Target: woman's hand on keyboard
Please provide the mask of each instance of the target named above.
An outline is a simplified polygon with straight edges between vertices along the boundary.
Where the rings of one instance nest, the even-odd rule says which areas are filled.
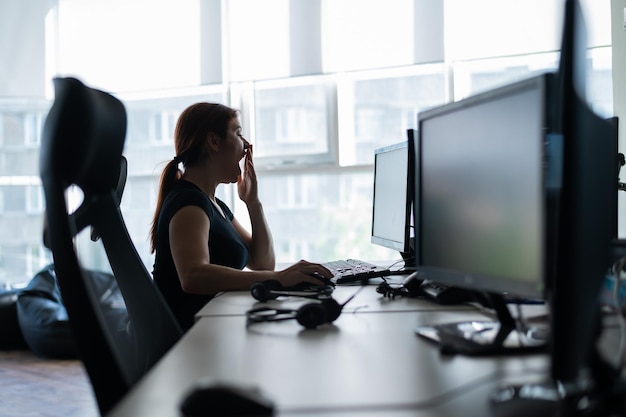
[[[297,285],[303,282],[308,282],[319,285],[332,285],[330,279],[334,276],[329,270],[320,264],[302,260],[281,271],[276,272],[276,279],[285,287],[289,287]]]

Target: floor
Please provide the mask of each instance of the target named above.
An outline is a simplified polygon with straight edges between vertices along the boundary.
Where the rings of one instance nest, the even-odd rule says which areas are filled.
[[[96,404],[87,375],[80,361],[76,360],[61,360],[41,359],[26,349],[16,351],[0,351],[0,417],[95,417],[99,415]]]

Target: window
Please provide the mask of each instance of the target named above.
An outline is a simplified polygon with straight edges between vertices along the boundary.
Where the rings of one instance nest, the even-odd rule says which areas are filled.
[[[261,164],[278,165],[308,164],[332,161],[331,144],[335,139],[336,133],[333,115],[334,111],[334,87],[327,77],[315,77],[305,79],[285,80],[270,82],[258,82],[254,84],[254,119],[249,121],[254,129],[252,138],[255,148],[255,156]]]
[[[164,162],[171,160],[175,155],[173,138],[177,119],[184,109],[193,103],[205,101],[209,102],[226,103],[225,91],[222,85],[206,86],[191,89],[178,89],[158,91],[147,93],[116,94],[118,98],[124,103],[127,114],[127,133],[124,153],[128,161],[128,182],[132,182],[135,176],[150,176],[158,178]]]
[[[518,55],[524,55],[544,52],[557,51],[560,47],[563,0],[527,0],[523,2],[516,2],[509,0],[475,0],[471,1],[459,0],[445,0],[444,5],[446,60],[451,61],[461,61]]]
[[[454,97],[455,101],[492,88],[548,71],[555,71],[558,67],[559,54],[553,52],[537,54],[505,57],[453,62]]]
[[[19,113],[4,111],[0,123],[0,127],[2,127],[2,133],[1,135],[3,147],[8,146],[14,146],[23,144],[24,139],[23,128],[23,124],[21,116]]]
[[[416,128],[418,112],[424,109],[446,103],[447,97],[445,66],[438,64],[409,67],[400,69],[369,72],[359,72],[352,74],[346,74],[339,80],[338,105],[340,137],[339,145],[341,166],[365,164],[373,164],[374,149],[406,140],[406,130]]]
[[[26,187],[26,212],[31,213],[37,214],[43,212],[45,207],[43,190],[40,185],[32,185]]]
[[[226,22],[226,37],[228,41],[225,59],[230,67],[230,79],[236,81],[255,80],[273,78],[280,78],[289,75],[289,18],[290,0],[230,0],[226,2],[227,7]]]
[[[0,137],[1,141],[4,146],[38,146],[43,126],[44,116],[42,113],[32,112],[3,112],[0,124]]]
[[[201,61],[200,0],[177,1],[171,0],[112,0],[104,1],[58,0],[56,8],[56,19],[50,35],[55,37],[56,44],[50,44],[56,53],[56,74],[73,74],[91,86],[114,92],[135,92],[200,85],[202,80]]]
[[[149,132],[150,140],[156,144],[173,144],[174,133],[177,117],[178,119],[179,114],[172,111],[162,111],[152,115]]]
[[[589,73],[589,81],[587,87],[587,91],[588,99],[596,113],[607,118],[614,115],[613,105],[612,62],[612,47],[600,47],[590,50],[589,60],[590,64]]]
[[[264,172],[260,178],[260,197],[264,204],[267,219],[273,233],[277,252],[277,262],[286,263],[301,259],[320,262],[351,257],[363,259],[382,260],[399,258],[399,254],[370,243],[373,182],[373,176],[370,169],[364,169],[361,173],[334,171],[303,173],[286,173]]]
[[[323,0],[322,13],[323,51],[323,67],[326,72],[335,72],[411,65],[414,61],[414,0],[379,1],[375,0]]]
[[[1,207],[3,213],[20,213],[26,211],[26,191],[27,187],[22,185],[8,185],[4,186],[0,186],[0,192],[2,195],[2,209]]]
[[[40,245],[28,245],[26,253],[27,253],[26,262],[26,277],[32,277],[45,266],[52,263],[52,256],[50,251],[44,248]]]
[[[406,140],[406,130],[415,126],[420,111],[558,66],[562,0],[447,0],[443,2],[408,0],[306,0],[186,0],[60,0],[35,7],[18,0],[7,0],[0,5],[0,14],[17,9],[22,19],[4,30],[17,41],[28,40],[28,47],[2,51],[3,62],[13,62],[0,85],[0,278],[25,279],[42,257],[35,248],[41,247],[40,228],[43,207],[38,168],[38,150],[43,124],[50,105],[51,77],[73,75],[91,86],[110,92],[122,100],[129,115],[124,153],[129,163],[128,181],[121,205],[129,231],[149,271],[152,267],[148,236],[162,165],[174,157],[173,135],[177,118],[188,105],[198,101],[221,102],[240,110],[244,134],[254,145],[259,188],[274,238],[279,262],[288,263],[303,258],[318,262],[346,257],[394,261],[400,254],[370,244],[373,149]],[[589,97],[596,112],[609,117],[613,112],[610,0],[582,0],[590,30]],[[226,202],[245,226],[249,219],[234,185],[221,185],[217,196]],[[68,197],[74,207],[80,199],[80,193],[72,191]],[[94,265],[103,254],[92,253]]]
[[[24,115],[24,135],[25,145],[30,146],[39,146],[43,129],[44,119],[45,121],[45,115],[41,113],[29,113]]]

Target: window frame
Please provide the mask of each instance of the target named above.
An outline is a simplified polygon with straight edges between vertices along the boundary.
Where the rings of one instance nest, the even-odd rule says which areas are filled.
[[[290,169],[295,166],[308,167],[306,166],[331,165],[336,166],[338,162],[338,148],[336,82],[334,76],[324,75],[296,77],[272,80],[263,80],[246,83],[240,83],[232,96],[232,102],[241,104],[244,134],[253,145],[259,142],[256,119],[257,91],[295,87],[319,86],[323,89],[326,123],[326,152],[319,152],[307,154],[296,154],[292,153],[263,156],[255,155],[255,165],[260,169]]]

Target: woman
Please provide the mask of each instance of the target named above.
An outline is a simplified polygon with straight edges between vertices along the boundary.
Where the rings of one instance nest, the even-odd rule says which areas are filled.
[[[253,148],[242,135],[237,111],[224,105],[208,103],[197,103],[184,110],[178,120],[174,138],[176,155],[165,167],[161,176],[159,194],[151,231],[151,245],[155,258],[153,277],[182,327],[187,330],[193,323],[195,313],[218,292],[232,290],[248,290],[254,282],[270,279],[278,280],[284,286],[293,286],[304,281],[321,284],[315,273],[330,279],[331,273],[322,265],[301,261],[282,271],[276,271],[272,237],[258,195],[256,175],[253,162]],[[251,234],[242,226],[224,203],[214,196],[219,183],[236,183],[239,197],[247,205],[252,228]],[[239,164],[243,158],[244,162],[243,174]],[[250,271],[243,271],[246,266]]]

